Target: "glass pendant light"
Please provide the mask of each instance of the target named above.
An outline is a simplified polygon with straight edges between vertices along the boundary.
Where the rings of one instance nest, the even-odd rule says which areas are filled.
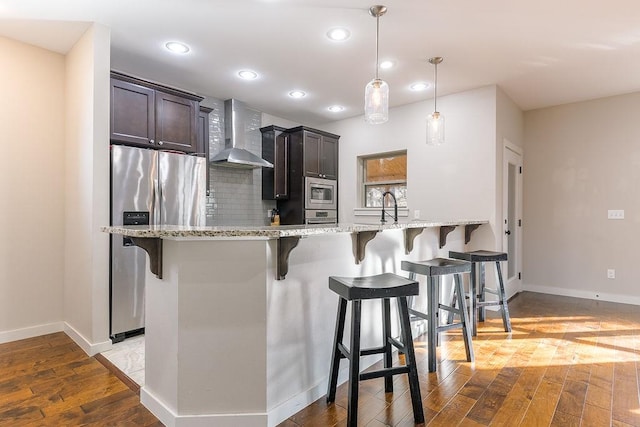
[[[385,14],[387,10],[386,6],[377,5],[370,8],[369,13],[376,18],[376,61],[375,78],[366,85],[365,92],[365,122],[372,124],[378,124],[385,123],[388,119],[389,87],[387,83],[378,77],[379,65],[379,17]]]
[[[435,66],[434,91],[434,112],[427,116],[427,145],[439,145],[444,143],[444,117],[441,113],[437,111],[437,66],[443,61],[443,57],[432,57],[428,61]]]

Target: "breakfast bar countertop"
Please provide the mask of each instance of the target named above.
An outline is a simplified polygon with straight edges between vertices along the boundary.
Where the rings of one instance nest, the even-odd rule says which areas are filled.
[[[232,238],[236,237],[255,238],[271,238],[296,237],[340,233],[374,232],[393,229],[405,229],[470,225],[477,225],[488,224],[489,220],[463,220],[415,220],[407,222],[378,224],[344,223],[325,225],[294,225],[272,226],[204,226],[200,227],[167,225],[157,226],[152,225],[134,226],[110,226],[101,227],[101,231],[133,237],[152,238]]]

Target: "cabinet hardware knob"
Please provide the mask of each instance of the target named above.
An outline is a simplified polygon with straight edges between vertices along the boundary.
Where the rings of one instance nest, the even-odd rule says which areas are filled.
[[[154,139],[150,139],[149,141],[152,145],[153,144],[155,143]]]
[[[164,142],[160,141],[159,140],[158,145],[163,145],[163,143]]]
[[[505,233],[506,235],[510,235],[511,233],[511,231],[510,230],[506,230]]]

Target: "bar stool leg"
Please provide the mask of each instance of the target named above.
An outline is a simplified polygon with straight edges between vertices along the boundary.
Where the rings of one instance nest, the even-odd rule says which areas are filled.
[[[438,304],[436,286],[439,286],[433,276],[428,276],[427,281],[427,285],[428,311],[427,315],[428,319],[428,372],[435,372],[436,368],[436,351],[437,329],[437,320]]]
[[[411,331],[410,320],[406,297],[398,297],[397,299],[400,313],[402,338],[404,346],[406,350],[406,364],[409,368],[408,377],[411,397],[415,423],[419,424],[424,422],[424,415],[420,393],[416,361]]]
[[[457,308],[457,299],[458,301],[457,292],[457,286],[454,286],[454,291],[453,289],[452,297],[450,302],[450,306],[453,308]],[[449,324],[453,323],[454,319],[454,312],[452,311],[448,311],[447,316],[447,324]]]
[[[349,363],[350,361],[349,374],[348,404],[347,425],[353,427],[357,426],[358,405],[359,383],[360,340],[361,308],[361,300],[352,300],[351,333],[349,355]]]
[[[383,302],[383,320],[384,346],[385,350],[384,355],[384,368],[392,368],[392,346],[390,341],[391,337],[391,327],[390,304],[390,299],[384,297]],[[391,375],[389,375],[384,377],[385,387],[385,392],[393,392],[393,380]]]
[[[496,267],[498,279],[498,289],[501,308],[503,323],[504,328],[505,332],[511,332],[511,326],[510,319],[506,297],[504,287],[502,273],[501,269],[500,262],[496,262]]]
[[[408,296],[408,308],[411,309],[412,309],[413,305],[414,296]],[[416,273],[414,272],[409,272],[409,279],[412,280],[416,280]],[[398,308],[399,310],[399,306],[398,304]]]
[[[340,361],[342,357],[342,354],[339,349],[339,346],[342,342],[344,334],[344,330],[347,305],[347,300],[339,297],[339,305],[336,322],[336,327],[334,337],[333,352],[331,361],[330,372],[326,401],[330,403],[335,401],[335,398],[339,368]]]
[[[463,337],[466,351],[467,361],[472,362],[474,361],[474,354],[472,345],[472,341],[468,319],[467,312],[464,295],[464,291],[460,273],[454,275],[456,292],[457,296],[461,314],[460,314],[462,326]]]
[[[472,336],[477,336],[477,280],[476,263],[471,263],[470,284],[470,296],[469,298],[471,306],[469,312],[470,322],[472,329]]]
[[[481,302],[485,302],[485,290],[486,282],[485,284],[486,276],[485,262],[479,262],[479,279],[478,300]],[[478,321],[483,322],[485,321],[486,313],[486,309],[484,306],[480,306],[478,312]]]

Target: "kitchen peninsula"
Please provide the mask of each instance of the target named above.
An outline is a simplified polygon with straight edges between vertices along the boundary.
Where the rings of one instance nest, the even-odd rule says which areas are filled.
[[[438,256],[438,250],[462,249],[476,229],[488,220],[460,220],[456,221],[416,221],[400,224],[344,224],[317,226],[243,227],[185,227],[163,226],[103,227],[103,231],[130,237],[150,254],[150,269],[146,273],[146,380],[141,392],[141,401],[165,424],[171,426],[274,426],[323,395],[326,387],[337,299],[327,288],[328,275],[355,276],[391,272],[402,274],[399,263],[404,259],[424,259]],[[363,345],[377,344],[380,323],[368,320],[377,317],[379,306],[374,302],[363,307]],[[361,362],[364,367],[376,362],[375,356],[369,356]],[[491,227],[483,227],[475,233],[491,233]],[[340,381],[346,379],[346,372],[341,372]]]

